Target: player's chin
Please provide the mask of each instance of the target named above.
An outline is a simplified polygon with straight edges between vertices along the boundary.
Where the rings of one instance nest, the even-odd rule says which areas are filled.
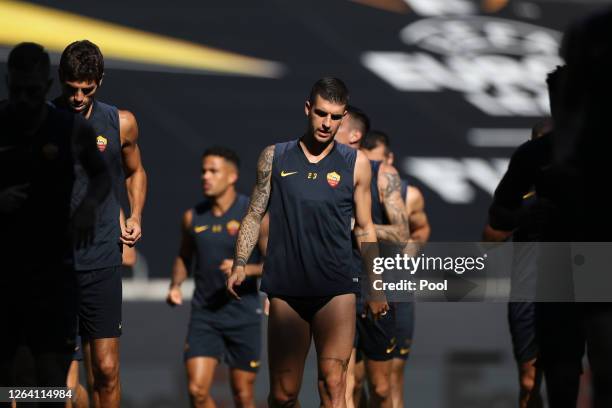
[[[319,130],[317,130],[314,135],[316,140],[319,142],[324,143],[328,142],[333,139],[334,135],[330,132],[323,132]]]

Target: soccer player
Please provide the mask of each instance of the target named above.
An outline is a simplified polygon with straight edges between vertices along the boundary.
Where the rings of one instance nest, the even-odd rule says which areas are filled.
[[[545,169],[553,162],[553,133],[550,119],[536,124],[532,129],[531,140],[523,144],[513,153],[507,170],[495,191],[493,201],[489,209],[489,218],[483,233],[483,240],[490,242],[502,242],[510,239],[514,242],[521,243],[541,241],[543,225],[550,222],[549,210],[543,210],[542,201],[550,197],[550,188],[545,181],[547,177]],[[540,390],[542,371],[537,365],[540,349],[538,342],[536,319],[536,305],[535,301],[538,253],[535,245],[517,244],[514,248],[514,255],[512,277],[511,300],[508,304],[508,321],[512,340],[514,356],[517,364],[519,376],[519,408],[543,406]],[[566,68],[560,67],[547,77],[551,110],[554,116],[557,116],[558,81]]]
[[[267,209],[270,217],[270,233],[261,290],[270,297],[270,311],[268,327],[268,348],[270,375],[269,406],[274,407],[299,406],[298,397],[305,360],[312,338],[315,344],[319,371],[318,386],[322,407],[345,407],[346,372],[354,338],[355,324],[355,295],[359,290],[359,278],[352,263],[351,217],[355,216],[355,234],[363,250],[366,242],[376,243],[376,233],[371,219],[370,166],[364,155],[333,140],[346,112],[349,91],[340,79],[327,77],[315,82],[304,108],[308,123],[307,131],[298,139],[269,146],[260,155],[257,167],[257,179],[247,214],[243,220],[238,238],[232,273],[227,282],[228,289],[234,296],[245,278],[247,260],[258,239],[261,221]],[[368,298],[368,307],[377,316],[386,312],[388,306],[384,297]]]
[[[58,72],[63,92],[54,102],[57,107],[82,115],[95,130],[97,148],[107,164],[113,185],[113,192],[101,206],[95,226],[95,239],[92,245],[86,248],[75,248],[74,261],[79,287],[79,331],[83,340],[83,348],[86,364],[90,362],[93,375],[93,398],[95,406],[116,407],[120,405],[119,358],[119,339],[122,329],[121,311],[122,291],[120,268],[122,262],[121,243],[132,246],[141,238],[141,217],[146,195],[146,174],[142,164],[138,140],[138,125],[133,114],[97,100],[95,96],[103,81],[104,63],[100,49],[90,41],[82,40],[71,44],[63,51]],[[117,191],[125,183],[130,204],[130,211],[124,224],[119,222],[120,208]],[[83,179],[77,175],[77,185],[82,185]],[[76,198],[81,193],[78,187],[75,191]]]
[[[418,187],[409,184],[405,179],[401,179],[401,186],[402,198],[404,199],[409,220],[410,234],[411,241],[422,243],[427,242],[431,233],[431,229],[429,223],[425,210],[425,201],[422,193]],[[388,135],[382,131],[372,130],[367,133],[361,140],[361,147],[368,158],[375,161],[382,161],[391,166],[394,166],[394,154],[390,149],[390,143]]]
[[[254,387],[256,373],[260,364],[261,310],[257,286],[257,278],[262,272],[261,254],[265,253],[267,238],[267,216],[264,220],[258,240],[258,245],[245,269],[247,277],[239,289],[241,300],[233,299],[226,290],[226,281],[231,271],[233,254],[240,223],[248,208],[248,197],[236,192],[235,185],[238,179],[239,158],[233,151],[222,147],[214,147],[205,151],[202,158],[202,187],[206,199],[184,213],[181,227],[182,235],[179,253],[174,262],[171,285],[166,301],[172,306],[182,304],[181,284],[186,278],[195,259],[195,289],[192,303],[191,318],[185,346],[185,361],[188,377],[190,398],[193,407],[211,407],[216,406],[209,392],[217,364],[224,358],[230,368],[230,381],[236,407],[255,408]]]
[[[34,358],[36,386],[65,386],[76,333],[76,309],[77,303],[76,282],[71,262],[72,245],[88,246],[91,242],[97,208],[109,193],[111,185],[104,163],[95,148],[95,133],[82,118],[56,109],[46,103],[46,96],[51,84],[49,55],[40,45],[32,43],[20,43],[9,53],[7,82],[10,97],[6,103],[0,101],[0,160],[0,237],[2,244],[1,258],[5,264],[0,279],[0,286],[7,289],[0,303],[0,321],[3,327],[10,329],[0,337],[0,386],[11,385],[7,377],[10,373],[17,346],[21,343],[27,345]],[[75,170],[78,166],[86,184],[78,201],[71,196],[75,183]],[[25,287],[28,291],[27,301],[23,301],[22,291]],[[63,401],[48,406],[65,406]]]
[[[415,321],[415,302],[395,302],[396,336],[397,346],[394,351],[393,364],[391,379],[391,392],[394,408],[400,408],[404,406],[404,397],[403,388],[405,366],[411,350]],[[408,219],[410,234],[410,242],[417,243],[424,243],[428,241],[431,230],[425,210],[424,197],[418,188],[409,184],[406,180],[401,179],[401,195],[405,202],[405,208]],[[370,160],[382,161],[391,166],[394,162],[394,155],[390,148],[390,142],[387,133],[375,130],[367,132],[365,137],[361,139],[361,147]]]
[[[363,379],[356,376],[366,371],[370,388],[370,398],[369,405],[375,407],[392,407],[391,388],[392,358],[397,347],[396,340],[396,309],[393,303],[389,314],[376,320],[363,311],[363,302],[358,301],[357,318],[357,335],[349,366],[349,380],[347,388],[347,403],[349,407],[358,406],[362,397],[361,389],[354,384],[363,384]],[[406,244],[410,239],[408,219],[402,197],[400,180],[397,170],[392,166],[382,161],[369,160],[372,171],[371,187],[372,201],[372,218],[375,224],[378,239]],[[347,114],[340,127],[335,140],[354,149],[358,149],[363,138],[368,133],[370,121],[366,114],[354,106],[348,106]],[[358,352],[365,356],[365,363],[357,357]]]

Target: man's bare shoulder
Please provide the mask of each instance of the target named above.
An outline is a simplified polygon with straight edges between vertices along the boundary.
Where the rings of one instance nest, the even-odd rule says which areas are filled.
[[[138,125],[135,117],[133,113],[127,110],[118,110],[121,137],[123,142],[135,142],[139,135],[138,132]]]

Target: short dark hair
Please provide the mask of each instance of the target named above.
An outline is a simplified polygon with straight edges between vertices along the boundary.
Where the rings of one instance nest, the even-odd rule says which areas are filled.
[[[360,147],[366,150],[372,150],[382,144],[388,150],[390,146],[389,138],[387,134],[379,130],[370,130],[361,140]]]
[[[79,81],[94,81],[99,84],[101,82],[104,72],[104,61],[102,53],[97,45],[87,40],[81,40],[74,42],[67,46],[61,55],[59,69],[59,75],[61,80]]]
[[[202,155],[202,159],[203,159],[209,156],[216,156],[224,158],[227,161],[231,163],[239,170],[240,164],[240,160],[237,154],[232,150],[228,148],[221,146],[214,146],[205,150]]]
[[[342,80],[332,77],[325,77],[318,80],[313,86],[310,93],[309,98],[310,103],[314,102],[317,95],[330,102],[340,104],[347,104],[349,99],[349,93],[348,89]]]
[[[15,46],[9,53],[7,64],[9,71],[14,71],[27,72],[29,73],[38,71],[48,79],[50,75],[50,60],[49,55],[41,45],[30,42],[24,42]]]
[[[348,105],[347,110],[349,114],[351,119],[357,122],[361,128],[362,133],[365,135],[370,131],[370,120],[368,116],[360,109],[352,105]]]

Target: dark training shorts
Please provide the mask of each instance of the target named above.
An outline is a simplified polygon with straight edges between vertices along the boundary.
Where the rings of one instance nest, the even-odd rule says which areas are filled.
[[[378,361],[387,361],[393,358],[395,350],[397,347],[395,313],[395,308],[391,304],[389,311],[377,320],[375,320],[369,311],[364,317],[361,311],[357,314],[356,319],[357,325],[356,329],[354,346],[361,355],[369,360]]]
[[[321,309],[335,297],[334,295],[328,296],[300,297],[281,295],[283,296],[276,295],[268,297],[271,299],[275,297],[284,301],[304,320],[309,323],[311,322],[317,312]]]
[[[415,318],[415,301],[410,302],[394,302],[396,327],[395,334],[397,345],[393,354],[393,358],[399,358],[405,360],[407,360],[410,354],[414,332]]]
[[[79,310],[78,314],[79,324],[79,334],[86,340],[92,339],[120,337],[122,332],[122,283],[119,266],[85,271],[76,272],[79,289]]]
[[[72,360],[77,361],[83,361],[83,354],[81,337],[77,335],[76,337],[74,351],[72,358]]]
[[[514,354],[515,358],[518,363],[525,363],[537,357],[538,353],[538,346],[536,340],[535,303],[531,302],[510,302],[508,305],[508,318],[512,341]]]
[[[202,357],[211,357],[225,362],[231,368],[253,372],[257,372],[260,365],[261,337],[261,316],[254,318],[250,317],[246,319],[232,318],[222,313],[201,308],[193,307],[191,311],[191,315],[185,347],[184,358],[186,362],[189,358]]]

